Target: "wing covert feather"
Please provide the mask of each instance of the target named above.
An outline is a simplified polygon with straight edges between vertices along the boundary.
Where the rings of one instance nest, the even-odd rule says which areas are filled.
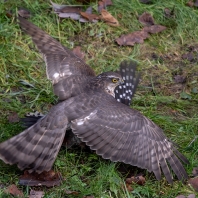
[[[106,103],[102,104],[92,112],[72,121],[72,131],[83,141],[105,159],[109,159],[113,161],[119,161],[140,167],[154,172],[155,175],[158,180],[161,178],[161,170],[162,170],[169,183],[172,183],[172,176],[170,172],[170,167],[180,180],[187,178],[187,174],[180,160],[181,160],[187,163],[188,161],[174,146],[172,142],[170,142],[161,129],[150,120],[137,111],[129,108],[127,106],[116,101],[111,101],[111,103]]]
[[[95,73],[91,67],[89,66],[82,60],[78,57],[70,50],[64,46],[45,32],[27,20],[21,17],[19,17],[19,24],[21,27],[23,31],[24,31],[31,36],[34,43],[42,54],[44,58],[46,65],[46,71],[47,77],[52,81],[52,85],[57,83],[63,79],[68,77],[72,75],[78,75],[95,76]]]

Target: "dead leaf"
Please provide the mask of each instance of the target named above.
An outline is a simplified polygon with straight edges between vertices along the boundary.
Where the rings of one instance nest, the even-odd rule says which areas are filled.
[[[8,193],[14,196],[24,197],[24,195],[22,191],[18,189],[16,185],[14,184],[13,184],[9,186],[8,187],[5,191],[5,193]]]
[[[70,18],[74,20],[77,20],[84,23],[85,22],[94,22],[94,23],[98,21],[97,19],[100,18],[98,15],[92,14],[92,7],[88,7],[86,11],[84,12],[82,12],[82,8],[80,6],[76,6],[62,5],[56,4],[51,1],[52,6],[55,13],[57,13],[60,18]]]
[[[174,6],[172,10],[168,9],[170,8],[165,8],[164,10],[164,14],[166,18],[170,18],[174,17],[174,14],[175,8]]]
[[[82,17],[81,16],[80,14],[72,13],[60,13],[57,15],[61,18],[70,18],[74,20],[78,20]]]
[[[190,194],[190,196],[189,194],[187,198],[196,198],[196,195],[194,194]]]
[[[89,14],[92,14],[92,7],[91,6],[87,8],[85,12]]]
[[[78,6],[62,5],[54,3],[51,1],[52,6],[55,13],[57,13],[60,18],[70,18],[74,20],[80,20],[81,18],[80,11],[81,13],[81,8],[82,7]],[[84,20],[81,22],[86,22],[88,21],[84,21]]]
[[[139,19],[138,19],[140,23],[141,23],[145,26],[151,26],[155,24],[154,22],[154,18],[152,17],[150,13],[144,12],[140,17],[139,15]]]
[[[133,176],[129,178],[127,178],[125,182],[126,182],[126,186],[128,183],[128,185],[134,183],[138,184],[139,185],[144,185],[146,180],[145,179],[144,177],[140,175],[141,176],[134,176],[136,177]]]
[[[126,184],[126,188],[128,192],[132,192],[134,190],[131,185],[130,186],[127,182]]]
[[[196,192],[198,192],[198,177],[194,177],[196,178],[190,178],[188,181],[189,184],[193,187]]]
[[[43,191],[39,191],[31,190],[30,193],[29,198],[40,198],[44,197],[44,193],[45,194]]]
[[[193,7],[194,6],[194,2],[191,0],[187,2],[186,5],[190,7]]]
[[[74,13],[79,14],[82,10],[82,6],[65,5],[57,4],[51,1],[52,7],[55,13]]]
[[[125,182],[129,184],[132,184],[133,180],[132,178],[126,178]]]
[[[119,26],[119,22],[116,20],[118,19],[116,19],[107,11],[103,9],[101,11],[101,19],[103,20],[108,24],[112,26]]]
[[[165,30],[167,28],[165,26],[159,25],[151,25],[153,26],[148,26],[143,28],[143,31],[147,32],[152,34],[161,32]]]
[[[113,5],[112,1],[110,0],[101,0],[103,1],[99,1],[98,4],[98,12],[101,13],[102,9],[106,9],[107,6],[112,5]]]
[[[92,195],[88,196],[84,196],[83,198],[94,198],[94,196],[90,196]]]
[[[95,21],[96,23],[96,19],[97,21],[100,17],[99,16],[95,14],[91,14],[86,12],[80,12],[81,16],[88,20],[88,21],[93,22]]]
[[[196,56],[193,52],[189,52],[189,53],[184,54],[183,53],[182,58],[187,60],[191,62],[195,61],[196,60]]]
[[[185,83],[186,81],[186,76],[179,75],[175,75],[174,78],[175,83]]]
[[[64,13],[77,13],[77,14],[81,12],[82,11],[82,7],[78,6],[68,6],[61,8],[59,11],[59,12]]]
[[[92,22],[95,23],[99,21],[97,20],[101,17],[97,15],[96,14],[92,14],[92,7],[91,6],[87,8],[85,12],[81,12],[81,16],[79,20],[81,22]],[[94,16],[95,15],[95,18]]]
[[[15,112],[13,112],[9,114],[8,119],[9,123],[14,123],[19,122],[20,119],[19,118],[18,114]]]
[[[174,198],[186,198],[186,196],[182,195],[180,195],[176,197]]]
[[[164,8],[164,13],[165,17],[170,18],[171,14],[171,10],[168,8]]]
[[[116,39],[116,41],[119,45],[124,46],[128,46],[126,45],[133,46],[134,46],[135,43],[143,43],[145,39],[149,37],[149,36],[148,32],[142,31],[137,31],[132,33],[124,35],[123,35],[120,37]]]
[[[192,173],[194,177],[198,176],[198,167],[194,167]]]
[[[45,171],[40,174],[33,172],[34,173],[30,173],[26,170],[25,172],[24,170],[24,175],[20,176],[19,180],[19,184],[21,185],[32,186],[46,186],[48,187],[59,186],[61,182],[62,178],[60,173],[59,172],[55,173],[53,170],[47,171]]]
[[[27,19],[30,18],[31,14],[29,10],[22,8],[21,7],[18,11],[19,16],[20,16]]]
[[[131,177],[133,181],[133,183],[135,183],[139,185],[144,185],[146,180],[145,179],[143,176],[138,176],[134,177]]]
[[[75,47],[72,51],[73,53],[81,59],[84,60],[85,54],[85,53],[81,51],[81,47],[79,46]]]

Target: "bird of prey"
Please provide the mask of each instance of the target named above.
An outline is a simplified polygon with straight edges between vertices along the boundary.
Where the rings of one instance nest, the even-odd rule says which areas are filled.
[[[60,102],[51,108],[48,114],[41,118],[32,126],[19,134],[0,144],[0,159],[9,164],[16,164],[21,169],[29,169],[30,172],[35,171],[39,173],[43,171],[49,171],[52,167],[62,143],[66,129],[69,123],[74,134],[84,142],[99,155],[114,162],[118,161],[145,169],[154,173],[159,181],[163,172],[169,184],[173,182],[173,178],[171,168],[180,181],[188,177],[182,163],[188,163],[188,160],[178,151],[173,142],[169,141],[162,130],[149,119],[136,110],[132,109],[128,105],[133,94],[131,90],[135,90],[133,83],[131,74],[134,70],[129,66],[134,63],[124,62],[121,66],[121,73],[106,72],[96,76],[93,70],[69,50],[46,33],[30,22],[22,18],[19,18],[21,28],[31,36],[33,41],[39,50],[43,55],[46,65],[46,71],[48,79],[52,81],[54,93],[59,97]]]

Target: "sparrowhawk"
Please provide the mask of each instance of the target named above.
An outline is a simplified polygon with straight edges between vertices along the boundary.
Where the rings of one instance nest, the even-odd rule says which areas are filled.
[[[133,109],[128,106],[133,94],[131,90],[135,90],[132,78],[130,74],[134,70],[125,61],[121,66],[121,73],[111,72],[106,72],[96,76],[93,70],[69,50],[36,26],[24,19],[20,18],[20,27],[28,34],[29,34],[39,50],[43,55],[46,65],[46,71],[48,79],[52,81],[54,93],[59,97],[60,102],[51,108],[48,114],[41,118],[34,125],[8,140],[0,144],[0,159],[9,164],[17,164],[20,169],[27,169],[38,172],[47,171],[51,169],[62,143],[66,129],[69,123],[74,134],[84,142],[99,155],[114,162],[118,161],[133,165],[153,172],[158,180],[161,178],[161,170],[170,184],[172,180],[171,168],[180,180],[187,178],[188,176],[181,162],[188,163],[188,161],[176,148],[173,142],[169,141],[161,129],[138,111]]]

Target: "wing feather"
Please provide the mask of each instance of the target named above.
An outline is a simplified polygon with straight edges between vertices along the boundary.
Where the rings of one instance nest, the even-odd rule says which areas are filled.
[[[59,98],[59,100],[63,100],[67,99],[73,95],[79,94],[76,89],[81,90],[84,88],[82,87],[86,83],[89,78],[95,76],[94,70],[78,57],[70,50],[64,46],[45,32],[27,20],[19,16],[19,23],[23,31],[31,36],[34,43],[43,56],[43,58],[46,64],[46,74],[48,79],[52,81],[54,92]],[[72,86],[71,86],[71,78],[68,77],[73,77]]]
[[[158,180],[161,178],[161,169],[170,184],[173,180],[170,170],[171,168],[180,180],[187,178],[187,174],[180,160],[179,159],[186,163],[189,161],[175,148],[173,143],[169,141],[161,129],[150,120],[135,110],[129,108],[125,105],[112,100],[111,102],[105,101],[95,111],[72,121],[72,128],[74,133],[83,141],[100,155],[106,159],[110,159],[113,161],[119,161],[140,167],[154,172],[155,175]],[[93,133],[87,134],[87,129]],[[84,124],[79,125],[80,122]]]

